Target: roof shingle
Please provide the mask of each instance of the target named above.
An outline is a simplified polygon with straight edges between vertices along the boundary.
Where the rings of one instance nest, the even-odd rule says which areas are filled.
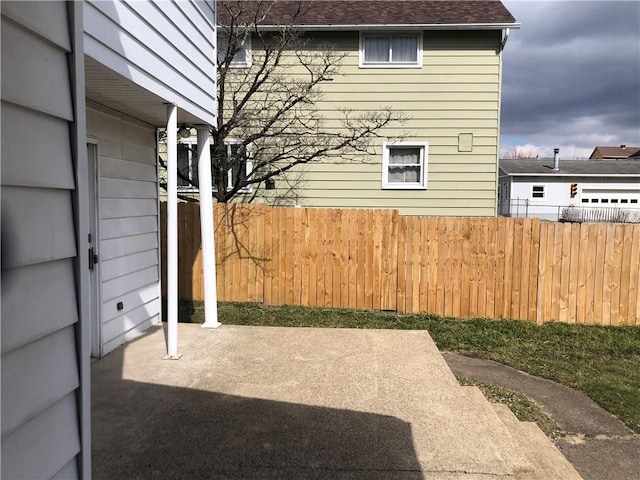
[[[592,152],[592,157],[598,150],[604,158],[627,158],[640,152],[640,147],[636,146],[624,146],[596,146],[593,153]]]
[[[500,0],[305,0],[301,2],[289,0],[282,0],[268,3],[268,11],[260,24],[264,26],[290,24],[293,13],[301,3],[301,13],[295,20],[296,25],[308,27],[318,26],[377,25],[383,26],[404,25],[439,25],[512,24],[516,21]],[[235,2],[219,2],[219,22],[225,24],[225,4],[234,4]],[[245,2],[244,5],[253,4],[257,6],[260,2]]]
[[[560,160],[558,173],[553,171],[554,159],[500,159],[500,169],[506,173],[511,175],[522,176],[550,175],[557,176],[571,176],[575,175],[604,176],[631,175],[640,177],[640,160],[613,160],[609,161],[569,160]]]

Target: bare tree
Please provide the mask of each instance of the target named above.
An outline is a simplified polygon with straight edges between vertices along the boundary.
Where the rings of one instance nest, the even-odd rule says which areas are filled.
[[[536,147],[529,145],[524,145],[522,146],[517,146],[509,147],[504,153],[504,158],[511,159],[531,159],[538,158],[538,151]]]
[[[404,117],[388,108],[365,112],[340,109],[330,120],[319,111],[318,103],[322,98],[322,86],[340,75],[340,67],[344,56],[330,46],[310,42],[296,25],[309,9],[313,8],[313,1],[225,1],[218,1],[218,122],[211,131],[213,140],[211,149],[214,180],[214,196],[218,202],[226,202],[249,188],[270,183],[278,177],[278,186],[294,192],[300,184],[300,166],[336,157],[346,161],[355,161],[373,153],[373,141],[387,127],[402,123]],[[179,177],[197,188],[197,179],[181,171]],[[273,18],[278,18],[278,28],[260,28],[266,24],[273,24]],[[251,43],[250,67],[244,46]],[[252,188],[254,198],[258,189]]]

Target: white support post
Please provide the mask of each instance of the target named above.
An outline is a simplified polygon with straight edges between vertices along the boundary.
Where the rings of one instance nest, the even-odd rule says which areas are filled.
[[[178,346],[178,237],[177,206],[177,105],[169,104],[167,110],[167,230],[167,355],[163,358],[176,360],[182,356],[177,352]]]
[[[217,328],[221,326],[218,320],[217,312],[216,271],[212,190],[212,183],[211,160],[209,138],[209,128],[205,125],[197,125],[197,140],[200,205],[201,230],[203,263],[205,321],[201,328]]]

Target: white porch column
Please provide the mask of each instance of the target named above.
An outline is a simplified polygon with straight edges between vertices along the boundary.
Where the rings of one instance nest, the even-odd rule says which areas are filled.
[[[205,321],[201,328],[217,328],[222,324],[218,322],[217,311],[216,272],[215,253],[213,208],[212,193],[212,180],[210,146],[209,139],[209,128],[205,125],[197,125],[197,138],[198,164],[200,203],[200,209],[203,265]]]
[[[178,335],[178,234],[177,209],[177,105],[170,104],[167,108],[167,228],[167,354],[164,359],[179,359],[182,355],[177,353]]]

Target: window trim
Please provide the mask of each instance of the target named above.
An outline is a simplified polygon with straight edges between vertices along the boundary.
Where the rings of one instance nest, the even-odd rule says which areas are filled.
[[[383,142],[382,175],[382,189],[395,190],[426,190],[428,178],[427,171],[428,166],[429,142],[416,141],[418,142]],[[388,177],[389,171],[389,165],[390,149],[394,147],[421,148],[420,167],[420,181],[412,183],[391,182]]]
[[[191,138],[180,141],[177,145],[184,144],[189,145],[189,170],[190,178],[192,178],[194,171],[193,162],[198,160],[193,158],[193,146],[197,147],[197,139]],[[251,146],[248,146],[247,151],[247,160],[245,164],[246,175],[250,174],[253,168]],[[190,184],[176,187],[179,193],[199,193],[199,189]],[[229,154],[229,147],[232,145],[237,145],[242,143],[242,139],[230,138],[225,141],[225,146],[227,149],[227,154]],[[250,184],[238,190],[240,194],[252,193],[254,185]],[[228,189],[232,188],[233,184],[233,180],[232,175],[228,175]],[[217,193],[217,186],[213,183],[212,186],[212,191]],[[215,181],[212,164],[212,182]],[[208,143],[210,149],[212,144],[210,140]]]
[[[531,187],[531,197],[532,201],[538,201],[545,200],[546,198],[546,184],[532,184]],[[537,186],[542,188],[542,196],[535,196],[534,194],[534,190]]]
[[[245,61],[236,61],[232,59],[229,65],[229,68],[250,68],[252,65],[252,44],[251,35],[247,35],[246,39],[244,43]],[[218,37],[216,46],[217,50],[220,44],[221,44],[220,37]],[[220,62],[220,57],[218,57],[218,62]]]
[[[187,160],[188,164],[188,177],[193,179],[194,170],[193,165],[193,147],[197,145],[197,140],[186,139],[179,141],[176,148],[180,148],[179,145],[186,145],[189,147]],[[188,183],[185,185],[177,185],[177,191],[181,193],[198,193],[199,189],[192,185]],[[178,177],[178,183],[182,180]],[[179,156],[178,158],[178,168],[179,166]]]
[[[245,165],[245,176],[249,175],[253,169],[253,162],[252,160],[253,156],[251,144],[247,146],[246,151],[247,155]],[[225,142],[225,146],[227,151],[227,155],[230,156],[230,149],[232,145],[239,145],[243,143],[242,139],[236,138],[227,138]],[[240,189],[239,189],[237,193],[251,193],[253,190],[253,186],[254,185],[250,184]],[[228,183],[227,188],[229,189],[233,187],[233,181],[232,174],[228,174]],[[213,191],[217,193],[217,188],[214,184]],[[234,171],[231,169],[231,173]],[[212,173],[213,176],[213,170]]]
[[[423,35],[422,31],[382,31],[380,32],[364,31],[359,32],[359,68],[390,68],[413,69],[422,68],[423,64]],[[408,35],[415,35],[417,38],[417,62],[413,63],[393,62],[394,61],[384,62],[365,62],[364,57],[364,48],[365,44],[364,40],[366,36],[390,37],[397,36],[405,36]]]

